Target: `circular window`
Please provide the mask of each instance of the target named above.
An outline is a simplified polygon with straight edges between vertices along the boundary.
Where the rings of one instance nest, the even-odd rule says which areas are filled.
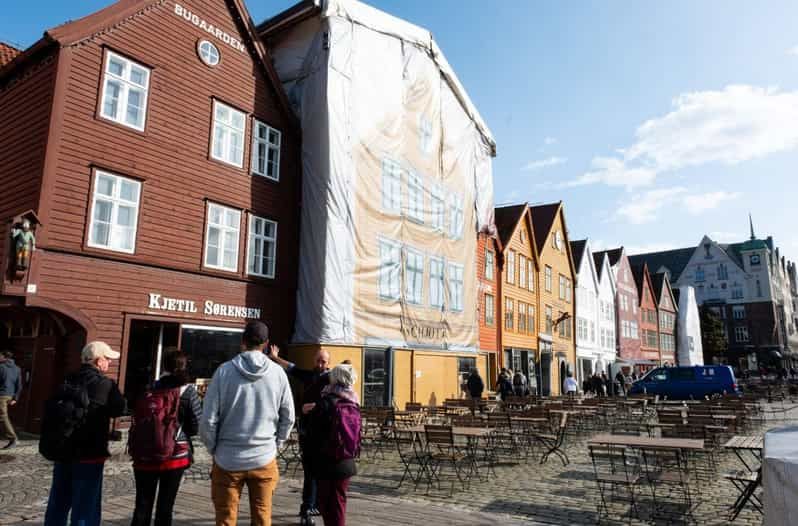
[[[220,61],[220,53],[217,47],[212,43],[206,40],[201,40],[198,45],[198,52],[199,56],[204,63],[209,66],[216,66]]]

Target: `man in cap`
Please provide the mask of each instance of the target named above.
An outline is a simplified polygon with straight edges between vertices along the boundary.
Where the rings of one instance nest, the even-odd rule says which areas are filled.
[[[211,477],[211,489],[217,525],[232,526],[236,524],[240,498],[243,485],[247,485],[250,503],[251,523],[256,526],[271,526],[272,495],[280,478],[276,456],[283,442],[287,440],[294,422],[294,403],[288,379],[283,369],[275,365],[263,352],[269,341],[268,327],[260,321],[251,321],[246,325],[242,338],[241,351],[236,357],[220,366],[214,374],[205,396],[203,414],[200,424],[200,437],[213,457],[213,467]]]
[[[105,342],[95,341],[86,345],[81,352],[81,366],[79,371],[68,376],[65,383],[77,390],[85,391],[88,396],[89,404],[85,416],[78,421],[71,441],[74,445],[70,457],[55,462],[52,482],[44,524],[65,524],[71,509],[72,524],[99,526],[101,522],[101,504],[104,463],[110,456],[108,445],[111,418],[120,417],[125,411],[125,400],[114,381],[105,376],[113,360],[119,359],[120,353],[111,349]]]
[[[17,441],[17,437],[8,413],[8,409],[12,406],[16,404],[21,390],[21,375],[19,367],[14,363],[12,352],[5,352],[0,352],[0,434],[9,442],[1,449],[9,449],[15,446]]]

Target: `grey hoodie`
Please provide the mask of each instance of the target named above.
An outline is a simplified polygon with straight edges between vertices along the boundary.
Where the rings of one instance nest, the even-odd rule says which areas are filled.
[[[213,456],[215,463],[227,471],[245,471],[263,467],[274,459],[279,445],[287,439],[294,422],[294,403],[287,376],[282,367],[273,363],[262,351],[246,351],[220,366],[216,371],[207,390],[199,432],[202,441]]]

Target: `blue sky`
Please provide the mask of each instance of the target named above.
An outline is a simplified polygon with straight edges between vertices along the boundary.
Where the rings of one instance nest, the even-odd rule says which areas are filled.
[[[745,239],[750,210],[759,236],[773,235],[788,257],[798,257],[798,238],[794,212],[798,189],[798,91],[798,2],[772,0],[761,2],[725,0],[679,1],[563,1],[371,0],[372,5],[431,30],[494,134],[499,147],[494,172],[496,203],[565,201],[571,239],[590,237],[594,247],[607,248],[622,244],[634,251],[696,245],[705,232],[722,242]],[[26,46],[38,39],[44,29],[103,7],[109,0],[27,0],[6,5],[0,25],[0,39]],[[289,1],[246,0],[253,18],[258,22],[293,4]]]

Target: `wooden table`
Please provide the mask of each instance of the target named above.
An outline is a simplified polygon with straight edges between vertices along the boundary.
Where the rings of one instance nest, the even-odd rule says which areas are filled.
[[[661,438],[637,436],[615,435],[603,433],[592,437],[587,444],[621,446],[639,448],[676,449],[690,451],[699,451],[704,450],[704,439]]]
[[[749,472],[755,471],[746,461],[743,455],[743,451],[748,451],[757,461],[761,461],[761,454],[763,447],[763,437],[759,436],[745,436],[735,435],[722,446],[726,449],[731,449]]]
[[[476,427],[454,426],[452,428],[452,434],[469,438],[483,438],[489,436],[493,430],[485,427]],[[425,433],[425,426],[421,425],[414,426],[410,426],[403,429],[403,430],[419,434]]]

